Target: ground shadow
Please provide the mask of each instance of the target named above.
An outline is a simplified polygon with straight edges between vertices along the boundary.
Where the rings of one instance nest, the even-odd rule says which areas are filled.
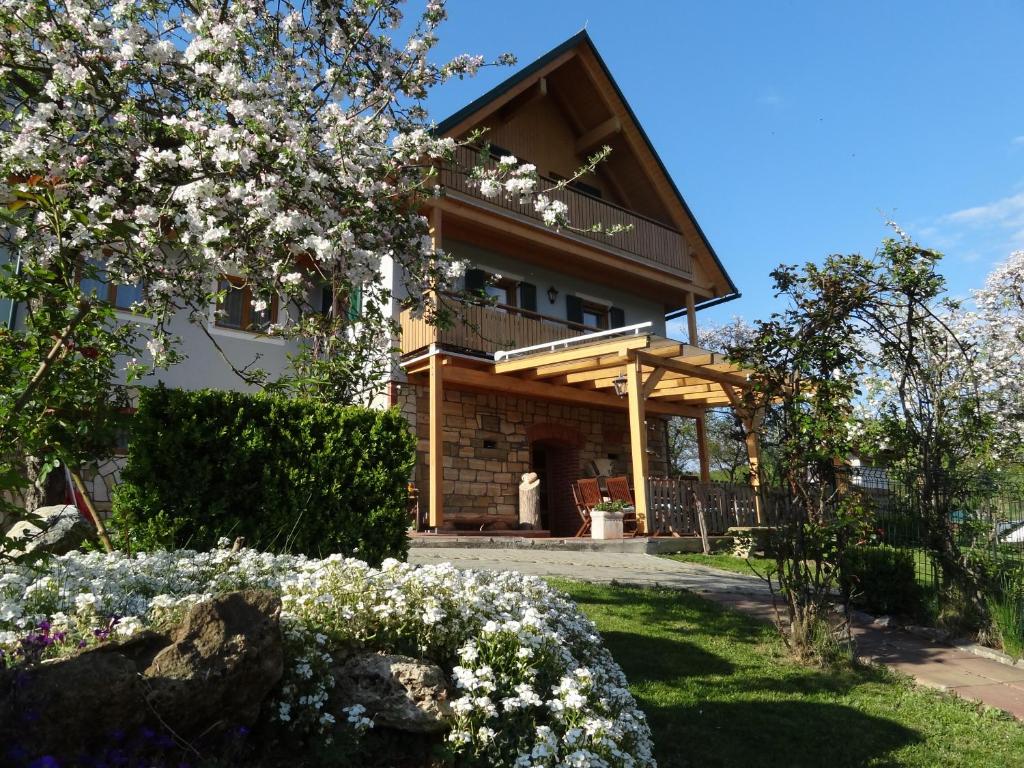
[[[687,677],[714,675],[732,675],[735,666],[727,660],[683,639],[667,638],[616,631],[601,632],[606,646],[616,659],[628,659],[627,678],[633,683],[652,681],[669,684]]]
[[[922,741],[920,734],[895,722],[863,713],[854,708],[833,704],[793,701],[736,701],[663,706],[642,701],[655,735],[655,755],[661,768],[740,766],[744,768],[852,768],[869,764],[881,768],[901,765],[899,761],[888,756],[902,747]]]

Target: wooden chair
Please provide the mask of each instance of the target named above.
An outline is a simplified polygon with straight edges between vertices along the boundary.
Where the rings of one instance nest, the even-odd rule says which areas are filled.
[[[575,537],[581,537],[589,533],[592,525],[591,514],[594,507],[603,501],[598,481],[594,478],[583,478],[572,484],[574,499],[581,522],[580,528],[576,532]]]
[[[611,476],[606,479],[606,487],[611,501],[620,501],[634,508],[632,512],[624,512],[623,523],[623,530],[635,536],[637,532],[637,519],[634,499],[626,476]]]

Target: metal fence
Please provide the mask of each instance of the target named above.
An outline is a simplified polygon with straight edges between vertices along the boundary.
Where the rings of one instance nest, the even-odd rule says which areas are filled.
[[[921,487],[927,481],[921,476],[901,477],[880,469],[852,469],[849,474],[850,482],[861,490],[872,507],[878,542],[911,553],[919,583],[935,589],[939,598],[946,591],[942,572],[932,545],[936,535],[945,536],[954,543],[965,565],[981,567],[989,578],[1019,581],[1024,589],[1024,483],[1014,472],[982,474],[954,480],[940,473],[933,474],[927,480],[931,493],[922,493]]]
[[[945,586],[929,538],[929,526],[943,526],[965,561],[985,562],[986,571],[1020,580],[1024,590],[1024,477],[1010,471],[954,480],[938,473],[929,477],[930,494],[921,493],[922,477],[904,477],[883,469],[853,467],[840,470],[832,483],[844,483],[859,491],[869,507],[875,529],[874,542],[909,552],[913,557],[918,581],[941,592]],[[698,508],[703,512],[709,535],[724,535],[729,528],[758,525],[753,488],[746,484],[702,483],[693,477],[648,478],[648,499],[652,533],[663,535],[699,535]],[[784,491],[766,486],[761,489],[762,525],[775,525],[788,507]],[[933,505],[931,509],[921,508],[926,503]]]

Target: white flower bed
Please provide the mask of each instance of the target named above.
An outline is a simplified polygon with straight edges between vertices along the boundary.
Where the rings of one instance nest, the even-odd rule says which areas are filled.
[[[624,675],[603,645],[593,626],[572,603],[536,578],[518,574],[459,571],[449,565],[418,567],[387,560],[379,571],[360,561],[334,556],[322,560],[221,549],[210,552],[177,551],[127,556],[74,553],[51,560],[44,571],[8,565],[0,574],[0,667],[52,656],[176,622],[189,606],[214,594],[245,588],[269,588],[281,591],[288,664],[275,706],[276,717],[290,728],[327,734],[338,727],[325,709],[333,681],[327,672],[335,659],[357,650],[377,650],[421,656],[442,665],[457,688],[455,723],[446,741],[459,762],[503,766],[652,766],[650,729],[626,686]],[[348,711],[347,727],[357,734],[374,725],[357,706]]]

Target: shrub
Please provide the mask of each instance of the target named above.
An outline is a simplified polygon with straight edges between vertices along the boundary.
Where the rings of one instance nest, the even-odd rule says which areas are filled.
[[[853,604],[875,614],[895,614],[918,617],[923,613],[922,591],[916,580],[913,556],[912,552],[885,546],[863,546],[848,549],[841,564],[841,587]]]
[[[1024,657],[1024,590],[1019,586],[1015,589],[1008,589],[998,596],[989,599],[988,606],[994,630],[1005,653],[1018,660]]]
[[[438,664],[453,685],[451,730],[438,736],[434,747],[446,757],[444,765],[548,768],[583,765],[631,768],[653,766],[650,730],[620,671],[591,622],[571,602],[540,579],[513,572],[465,572],[448,565],[414,567],[388,559],[378,571],[359,561],[335,556],[322,560],[219,548],[210,552],[158,552],[131,558],[123,554],[73,553],[52,559],[45,571],[13,566],[0,577],[0,669],[81,653],[83,649],[138,637],[150,628],[165,631],[199,600],[240,589],[273,589],[281,595],[285,651],[284,675],[248,737],[252,751],[264,755],[267,744],[293,747],[285,762],[241,762],[245,765],[325,765],[309,758],[319,747],[336,756],[343,747],[350,755],[340,765],[377,765],[371,720],[357,704],[345,719],[331,717],[333,686],[330,670],[354,652],[403,653]],[[23,650],[39,648],[31,660]]]
[[[309,400],[216,391],[182,391],[159,387],[143,390],[133,423],[128,462],[114,499],[113,523],[120,547],[140,550],[213,547],[220,537],[244,537],[248,545],[271,551],[312,554],[351,553],[374,564],[389,556],[403,557],[407,550],[407,483],[414,460],[414,439],[399,412],[337,406]]]

